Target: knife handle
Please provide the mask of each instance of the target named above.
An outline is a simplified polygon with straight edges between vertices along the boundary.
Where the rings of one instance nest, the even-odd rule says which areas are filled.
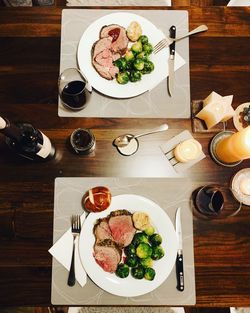
[[[176,269],[177,283],[177,287],[176,287],[179,291],[183,291],[184,289],[184,277],[183,260],[183,256],[182,252],[178,252],[177,254],[176,265]]]
[[[169,37],[175,39],[176,37],[176,25],[175,27],[174,25],[170,27],[169,32]],[[175,54],[175,42],[174,42],[170,45],[169,49],[170,47],[170,55],[174,56]]]

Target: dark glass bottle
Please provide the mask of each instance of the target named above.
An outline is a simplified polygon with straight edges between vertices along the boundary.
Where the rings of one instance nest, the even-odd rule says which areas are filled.
[[[32,126],[32,125],[27,123],[11,124],[7,119],[0,117],[0,132],[4,134],[6,138],[6,142],[9,147],[16,153],[21,156],[27,159],[34,160],[48,160],[54,157],[55,153],[55,149],[52,145],[48,137],[40,131]]]

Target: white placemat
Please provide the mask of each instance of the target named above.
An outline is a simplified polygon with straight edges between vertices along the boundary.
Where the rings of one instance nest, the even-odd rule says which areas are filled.
[[[250,0],[231,0],[230,2],[229,0],[228,6],[250,6]]]
[[[67,0],[67,6],[171,6],[171,0]]]
[[[61,104],[59,98],[58,113],[59,117],[76,117],[127,118],[190,118],[190,88],[189,65],[189,39],[184,39],[176,44],[176,51],[182,56],[186,63],[175,72],[175,93],[172,98],[168,95],[166,79],[152,90],[134,98],[124,99],[116,99],[105,96],[99,93],[94,90],[87,105],[83,110],[74,112],[67,109]],[[188,11],[150,10],[124,10],[120,11],[114,10],[64,9],[62,15],[61,51],[60,66],[60,72],[67,68],[77,66],[76,55],[78,43],[85,29],[92,23],[101,17],[116,12],[125,12],[137,14],[149,20],[166,34],[168,34],[171,25],[176,25],[177,31],[177,36],[187,33],[188,29]]]

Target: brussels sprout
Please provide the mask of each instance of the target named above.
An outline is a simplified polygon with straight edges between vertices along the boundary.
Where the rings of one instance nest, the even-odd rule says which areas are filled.
[[[142,44],[143,45],[148,43],[148,37],[145,35],[143,35],[139,37],[139,40]]]
[[[142,74],[140,71],[132,71],[131,70],[130,75],[129,77],[131,82],[135,82],[141,80]]]
[[[134,68],[137,70],[142,70],[144,67],[144,61],[143,60],[138,58],[137,60],[136,58],[133,64]]]
[[[131,244],[124,248],[124,251],[127,257],[128,256],[134,255],[136,254],[136,250],[134,244],[131,243]]]
[[[120,58],[113,62],[113,64],[117,66],[121,72],[125,71],[127,66],[127,62],[125,58],[123,57],[124,58]]]
[[[143,60],[143,61],[147,61],[148,59],[148,54],[144,51],[140,52],[137,56],[137,58],[139,58]]]
[[[127,84],[129,81],[129,76],[127,72],[121,72],[117,74],[116,79],[119,84]]]
[[[152,44],[148,43],[146,44],[144,44],[143,47],[143,51],[145,51],[148,55],[152,53],[153,49],[153,48]]]
[[[131,271],[132,276],[137,279],[142,279],[144,276],[145,271],[143,267],[139,265],[139,266],[132,268]]]
[[[126,68],[128,72],[129,70],[129,72],[134,69],[133,65],[133,61],[129,61],[128,63],[127,61],[127,67]]]
[[[154,278],[156,274],[155,270],[154,269],[149,267],[150,268],[146,268],[145,271],[144,277],[147,281],[148,280],[152,281]]]
[[[116,275],[121,278],[126,278],[129,274],[129,269],[128,265],[124,264],[119,264],[116,270]]]
[[[124,56],[126,61],[129,62],[134,60],[134,55],[132,51],[127,51],[125,55],[126,56]]]
[[[153,260],[158,260],[162,258],[165,254],[165,253],[162,247],[160,246],[154,246],[152,249],[152,254],[151,256]]]
[[[136,247],[141,243],[147,243],[148,245],[149,241],[148,237],[145,233],[139,232],[135,234],[132,241],[132,244]]]
[[[154,65],[153,62],[152,62],[148,60],[144,61],[144,67],[142,71],[143,74],[147,74],[151,73],[154,69]]]
[[[158,234],[152,234],[154,235],[150,236],[149,241],[150,239],[150,243],[154,246],[157,246],[161,244],[162,242],[162,237]]]
[[[136,255],[130,255],[126,257],[126,259],[125,263],[130,267],[136,267],[138,264],[138,259]]]
[[[152,258],[148,257],[149,258],[141,259],[140,260],[140,264],[145,268],[151,267],[153,266],[153,262]]]
[[[141,52],[142,50],[142,43],[139,41],[135,42],[131,47],[131,50],[137,54]]]
[[[140,258],[147,258],[151,256],[152,254],[152,249],[150,245],[146,243],[140,243],[136,249],[136,255]]]
[[[144,230],[144,233],[149,236],[152,236],[154,234],[155,230],[156,229],[152,226],[150,226]]]

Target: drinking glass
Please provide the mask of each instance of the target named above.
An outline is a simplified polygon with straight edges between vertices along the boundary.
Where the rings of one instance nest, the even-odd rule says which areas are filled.
[[[228,187],[221,186],[217,185],[206,185],[199,188],[194,191],[192,196],[193,200],[193,208],[194,214],[198,217],[208,219],[220,219],[225,218],[236,215],[241,209],[242,203],[237,200],[235,196],[237,192]]]
[[[70,138],[70,142],[71,146],[76,153],[79,154],[89,154],[94,151],[96,143],[96,141],[94,135],[91,131],[92,130],[81,128],[77,128],[79,129],[74,130],[71,135]]]
[[[58,83],[59,95],[61,99],[63,105],[67,108],[73,110],[80,110],[84,108],[87,104],[89,100],[91,93],[92,89],[83,73],[76,68],[69,68],[64,70],[59,77]]]

